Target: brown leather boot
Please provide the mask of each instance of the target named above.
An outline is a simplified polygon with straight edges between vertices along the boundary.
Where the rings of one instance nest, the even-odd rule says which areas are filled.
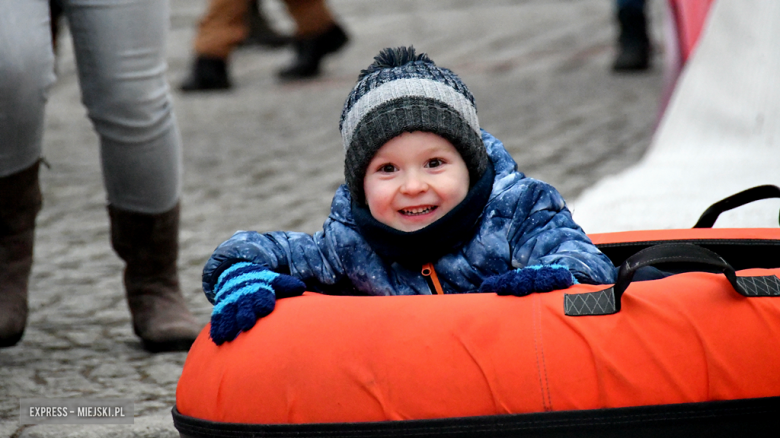
[[[0,348],[13,346],[21,340],[25,328],[28,311],[27,297],[29,276],[32,268],[35,219],[41,207],[42,201],[38,177],[39,161],[32,166],[15,174],[0,178]]]
[[[187,308],[179,284],[176,264],[178,253],[179,204],[172,209],[162,214],[147,214],[125,211],[112,206],[108,207],[111,224],[111,239],[114,250],[126,262],[124,281],[135,334],[141,338],[144,348],[151,352],[176,351],[187,351],[199,333],[202,327]]]

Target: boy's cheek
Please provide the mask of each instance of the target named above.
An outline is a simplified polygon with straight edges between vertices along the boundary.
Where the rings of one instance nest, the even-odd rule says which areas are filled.
[[[377,207],[381,205],[386,204],[392,200],[392,194],[393,192],[392,183],[388,181],[378,181],[374,180],[370,181],[367,180],[367,182],[364,186],[364,192],[366,197],[366,201],[369,206]]]
[[[392,197],[384,196],[379,196],[375,193],[373,197],[366,196],[367,204],[372,217],[382,223],[389,226],[393,226],[392,223],[395,212],[392,207]]]
[[[379,219],[379,217],[387,214],[387,212],[390,208],[390,201],[380,197],[375,196],[370,198],[367,195],[367,203],[371,214],[375,219]]]

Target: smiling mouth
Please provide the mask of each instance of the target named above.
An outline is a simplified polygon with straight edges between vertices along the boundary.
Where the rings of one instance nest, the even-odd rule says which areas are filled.
[[[411,208],[398,210],[401,214],[409,216],[414,216],[423,215],[431,212],[438,208],[438,206],[425,206],[427,207]]]

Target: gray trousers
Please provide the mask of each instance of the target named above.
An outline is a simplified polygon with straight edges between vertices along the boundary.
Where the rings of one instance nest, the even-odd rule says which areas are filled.
[[[166,69],[165,50],[170,14],[168,0],[61,0],[73,39],[82,99],[94,127],[99,136],[103,177],[109,203],[124,210],[143,213],[161,213],[169,210],[178,202],[181,188],[181,141],[172,107],[170,92],[165,76]],[[44,111],[48,91],[54,80],[54,62],[47,0],[0,0],[0,177],[15,173],[32,165],[41,157]]]

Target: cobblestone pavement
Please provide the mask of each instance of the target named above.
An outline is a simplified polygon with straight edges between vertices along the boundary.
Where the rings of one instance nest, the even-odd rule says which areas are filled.
[[[301,84],[278,84],[274,72],[291,58],[291,52],[242,49],[231,58],[235,89],[230,92],[186,96],[174,91],[175,107],[183,138],[185,166],[181,236],[180,274],[186,298],[199,320],[206,324],[211,310],[199,287],[200,269],[214,247],[238,229],[317,231],[325,219],[334,190],[341,183],[343,154],[337,126],[342,105],[358,74],[382,47],[413,44],[440,64],[458,72],[476,96],[482,126],[502,140],[526,174],[554,184],[568,200],[605,175],[636,162],[648,144],[653,131],[662,84],[660,54],[650,74],[616,76],[610,73],[614,33],[610,0],[493,0],[481,2],[462,0],[394,1],[334,0],[329,3],[353,37],[347,49],[325,62],[322,78]],[[46,110],[45,155],[52,168],[41,171],[45,206],[38,218],[35,260],[30,287],[31,312],[24,340],[14,348],[0,350],[0,437],[178,436],[170,416],[185,353],[151,355],[142,350],[131,329],[120,279],[122,264],[111,250],[96,138],[82,108],[67,34],[59,58],[59,79]],[[130,398],[135,402],[135,425],[19,426],[19,399],[40,397]],[[194,27],[206,4],[205,0],[172,0],[172,29],[169,45],[169,75],[173,88],[181,81],[189,64]],[[263,2],[280,29],[290,30],[291,24],[278,0]],[[652,10],[655,41],[660,41],[661,11]]]

